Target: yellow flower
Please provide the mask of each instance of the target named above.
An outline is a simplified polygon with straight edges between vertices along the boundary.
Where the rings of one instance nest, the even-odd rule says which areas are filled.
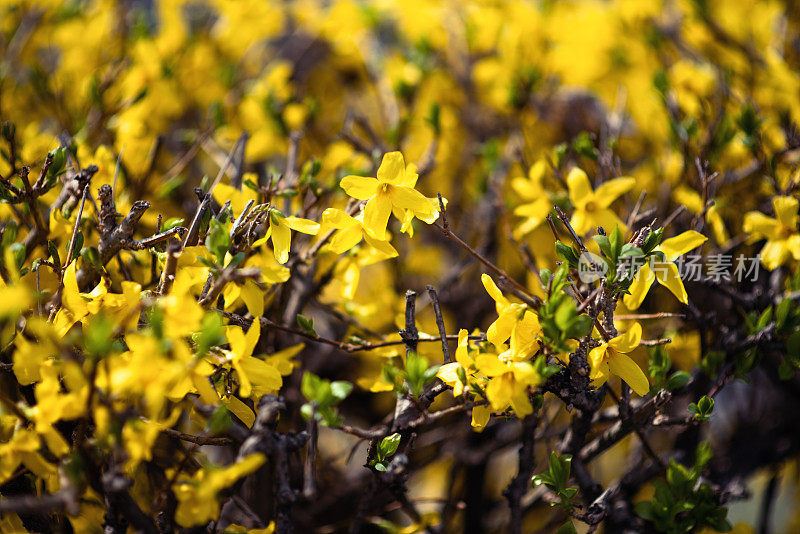
[[[55,475],[57,471],[55,467],[47,462],[39,452],[40,446],[40,439],[35,432],[21,428],[17,428],[12,437],[7,443],[0,444],[0,483],[5,482],[13,475],[21,463],[38,477],[46,478]]]
[[[282,377],[277,368],[258,358],[251,356],[260,336],[260,323],[255,319],[246,333],[238,326],[226,326],[226,337],[231,345],[228,354],[228,358],[237,375],[240,385],[239,395],[243,397],[259,397],[264,394],[277,392],[282,384]]]
[[[469,354],[467,330],[461,329],[458,334],[458,345],[455,354],[456,361],[445,364],[440,367],[436,376],[452,388],[455,396],[463,395],[466,385],[459,376],[458,368],[463,369],[465,378],[474,364],[474,360]]]
[[[103,300],[107,293],[108,289],[105,279],[101,279],[100,283],[89,293],[80,293],[76,277],[76,269],[77,261],[73,261],[66,269],[63,280],[64,284],[62,295],[62,307],[58,312],[54,321],[60,336],[64,336],[74,324],[90,314],[94,315],[99,311]]]
[[[176,514],[176,521],[181,525],[186,527],[204,524],[218,517],[220,505],[216,495],[219,491],[231,485],[240,478],[253,472],[265,462],[265,456],[259,452],[248,456],[227,467],[221,468],[209,466],[199,470],[189,479],[180,480],[173,487],[178,503]]]
[[[520,239],[538,227],[546,218],[552,207],[550,200],[542,184],[542,180],[546,169],[546,163],[543,159],[530,167],[528,179],[519,177],[512,180],[511,185],[515,192],[524,202],[515,208],[514,214],[526,219],[514,229],[513,235],[514,239]]]
[[[677,267],[674,262],[681,255],[699,246],[708,238],[695,231],[691,230],[672,238],[664,240],[655,250],[664,253],[664,261],[652,260],[652,265],[648,263],[641,267],[629,288],[630,293],[624,297],[623,302],[627,308],[633,310],[640,306],[653,282],[655,280],[668,289],[685,305],[688,301],[688,297]]]
[[[506,341],[511,339],[511,344],[508,355],[515,359],[525,359],[529,354],[540,328],[537,315],[524,304],[511,303],[502,293],[489,275],[484,273],[481,277],[482,282],[489,295],[495,300],[498,317],[490,326],[487,331],[487,339],[500,351],[504,349]]]
[[[767,269],[773,270],[785,263],[791,258],[800,259],[800,235],[797,230],[798,216],[798,200],[792,197],[784,196],[773,197],[773,206],[776,217],[771,218],[757,211],[748,212],[744,217],[743,230],[750,234],[749,243],[755,242],[760,239],[768,240],[760,252],[761,261]]]
[[[363,216],[364,226],[369,234],[376,239],[384,239],[390,214],[394,213],[395,217],[404,222],[404,226],[408,224],[406,218],[408,213],[431,225],[438,217],[439,211],[435,203],[414,189],[418,176],[414,163],[406,166],[401,152],[396,151],[385,154],[377,173],[377,178],[346,175],[339,184],[349,196],[361,200],[367,200]]]
[[[363,216],[359,218],[352,217],[344,211],[333,208],[327,208],[322,215],[322,224],[337,230],[331,239],[328,248],[336,254],[342,254],[359,244],[363,240],[383,254],[386,258],[395,257],[399,254],[388,241],[387,237],[388,231],[379,239],[373,238],[363,223]]]
[[[629,177],[622,177],[609,180],[593,190],[585,172],[578,168],[573,168],[567,178],[570,199],[575,209],[570,223],[577,233],[584,234],[595,226],[601,226],[609,233],[618,225],[622,231],[626,229],[625,225],[609,207],[616,199],[633,188],[636,179]]]
[[[486,391],[487,396],[492,408],[496,411],[502,411],[511,406],[518,417],[522,418],[532,413],[533,409],[529,399],[529,387],[541,384],[541,378],[529,362],[504,362],[497,355],[486,353],[476,356],[476,366],[481,373],[490,378]]]
[[[634,323],[628,331],[606,342],[591,350],[589,354],[589,362],[591,366],[590,377],[598,388],[607,381],[611,374],[618,376],[628,384],[638,395],[643,396],[649,392],[649,382],[643,371],[627,354],[637,348],[641,339],[642,330],[640,324]]]
[[[289,253],[291,246],[291,230],[297,231],[311,235],[316,235],[319,228],[319,224],[313,221],[291,216],[286,218],[278,211],[274,209],[270,210],[269,224],[269,228],[265,237],[270,237],[272,241],[273,247],[274,257],[281,265],[288,261]]]

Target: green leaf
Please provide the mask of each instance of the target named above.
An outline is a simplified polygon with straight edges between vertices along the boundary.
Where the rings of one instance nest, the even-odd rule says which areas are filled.
[[[396,452],[401,440],[401,435],[398,433],[394,433],[390,435],[383,438],[379,445],[379,451],[382,458],[387,458],[391,456]]]
[[[353,384],[346,381],[335,381],[330,383],[330,389],[333,396],[339,402],[345,399],[351,392],[353,388]]]
[[[302,377],[301,382],[301,392],[305,398],[311,401],[319,401],[321,385],[322,380],[319,377],[309,372],[305,372]]]
[[[297,314],[297,322],[300,327],[309,334],[316,335],[313,323],[313,319],[307,317],[301,314]]]
[[[608,237],[603,235],[594,235],[593,239],[598,245],[601,251],[608,257],[614,259],[614,254],[612,251],[612,245]]]
[[[687,384],[691,378],[691,376],[688,372],[682,371],[676,371],[670,376],[665,385],[665,389],[672,391],[681,387]]]
[[[231,246],[231,241],[229,233],[225,226],[216,219],[209,220],[209,228],[206,237],[206,247],[216,259],[218,264],[222,265],[226,254]]]
[[[570,268],[577,268],[578,264],[578,257],[572,247],[566,245],[559,241],[555,243],[556,252],[559,257],[568,264]]]

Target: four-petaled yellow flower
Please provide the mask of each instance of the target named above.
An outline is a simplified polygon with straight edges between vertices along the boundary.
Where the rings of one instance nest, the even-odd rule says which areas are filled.
[[[376,239],[384,240],[389,217],[392,213],[407,226],[410,221],[408,213],[431,225],[438,217],[439,210],[434,202],[414,189],[418,176],[416,167],[413,163],[406,166],[402,154],[396,151],[385,154],[377,173],[377,178],[346,175],[339,184],[349,196],[361,200],[368,200],[364,209],[363,224],[368,233]]]
[[[479,371],[490,379],[486,389],[486,394],[493,410],[502,411],[511,406],[518,418],[522,418],[532,413],[533,409],[529,399],[529,388],[541,384],[541,378],[531,364],[527,362],[504,362],[496,354],[483,353],[476,356],[476,366]]]
[[[754,211],[747,213],[744,219],[743,230],[750,234],[749,243],[762,239],[768,240],[760,252],[761,261],[767,269],[773,270],[785,263],[791,258],[800,261],[800,235],[797,230],[798,218],[798,200],[792,197],[784,196],[773,197],[773,206],[776,218],[771,218],[760,212]]]
[[[474,365],[474,359],[469,355],[467,330],[461,329],[458,334],[458,343],[455,355],[456,361],[445,364],[440,367],[437,373],[437,377],[441,379],[444,383],[453,388],[453,392],[455,396],[459,396],[463,394],[467,384],[463,382],[461,378],[469,375],[471,369]],[[463,369],[464,374],[460,377],[459,368]]]
[[[224,467],[208,466],[199,470],[189,479],[184,478],[176,483],[173,488],[178,504],[175,517],[179,524],[186,527],[204,524],[218,517],[220,505],[217,495],[219,491],[231,485],[240,478],[253,472],[261,466],[267,458],[259,452],[248,456],[229,466]]]
[[[264,394],[273,393],[280,389],[282,382],[281,374],[275,367],[258,358],[251,356],[260,337],[260,323],[255,319],[245,334],[241,327],[231,325],[226,328],[226,337],[230,344],[230,351],[228,355],[231,365],[236,372],[240,386],[239,393],[241,397],[253,397],[257,399]]]
[[[363,224],[363,215],[359,217],[353,217],[344,211],[333,208],[327,208],[322,215],[322,225],[331,227],[336,230],[327,247],[336,254],[343,254],[357,245],[363,240],[387,257],[395,257],[399,254],[383,235],[380,239],[374,238]]]
[[[271,209],[269,216],[269,227],[267,233],[263,239],[271,238],[275,260],[282,264],[288,261],[289,253],[291,246],[291,230],[293,230],[311,235],[316,235],[319,228],[319,224],[313,221],[308,220],[292,216],[286,217],[275,209]]]
[[[609,180],[593,190],[589,180],[585,172],[578,168],[573,168],[567,178],[570,199],[575,209],[570,223],[578,234],[584,234],[595,226],[601,226],[609,233],[618,225],[622,231],[626,229],[625,225],[609,207],[616,199],[633,188],[636,179],[629,177],[622,177]]]
[[[647,378],[641,368],[627,355],[639,346],[642,332],[641,325],[635,323],[623,334],[615,337],[591,350],[589,354],[589,362],[591,366],[590,377],[598,388],[604,384],[612,374],[618,376],[628,384],[638,395],[643,396],[648,393],[650,386]]]
[[[514,215],[526,218],[523,222],[514,229],[513,235],[514,239],[520,239],[537,228],[545,221],[553,206],[547,192],[543,186],[542,181],[546,168],[546,163],[543,159],[531,166],[527,179],[519,177],[512,180],[511,185],[515,192],[524,202],[515,208]]]
[[[680,256],[699,246],[708,238],[695,231],[691,230],[672,238],[664,240],[655,250],[664,253],[664,261],[659,261],[653,258],[651,263],[647,263],[641,267],[629,288],[630,294],[624,297],[623,302],[627,308],[633,310],[640,306],[652,284],[656,280],[676,296],[683,304],[687,304],[688,297],[677,267],[674,261]]]
[[[519,360],[529,357],[537,335],[540,330],[540,326],[537,315],[529,309],[527,305],[512,303],[505,297],[489,275],[484,273],[481,277],[482,282],[489,295],[495,300],[498,317],[489,327],[487,331],[487,339],[500,351],[504,350],[506,341],[511,340],[509,351],[503,355]]]

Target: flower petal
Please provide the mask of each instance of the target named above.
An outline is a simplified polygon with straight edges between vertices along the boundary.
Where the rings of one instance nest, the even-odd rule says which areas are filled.
[[[316,235],[319,229],[319,223],[309,220],[293,216],[285,217],[285,222],[292,230],[311,235]]]
[[[288,261],[289,251],[291,247],[291,231],[288,225],[283,223],[283,221],[276,223],[270,220],[271,237],[273,246],[274,257],[278,263],[283,264]]]
[[[416,217],[430,224],[438,218],[438,210],[429,199],[416,190],[412,188],[404,186],[394,186],[389,189],[389,194],[393,206],[412,211]]]
[[[787,196],[779,196],[773,198],[772,202],[777,220],[784,226],[796,230],[798,217],[798,201],[796,198]]]
[[[491,415],[491,411],[489,407],[484,405],[478,405],[472,407],[472,416],[471,425],[476,432],[480,432],[485,427],[489,420]]]
[[[363,235],[360,227],[356,226],[339,230],[334,234],[329,244],[330,250],[337,254],[342,254],[357,245],[362,239]]]
[[[377,172],[377,177],[378,181],[391,184],[399,184],[404,181],[406,168],[403,156],[399,151],[395,151],[384,154],[381,164]]]
[[[636,182],[635,178],[629,177],[621,177],[613,179],[602,184],[595,191],[595,201],[602,207],[607,207],[619,197],[632,189]]]
[[[347,228],[360,225],[359,224],[358,220],[346,213],[345,211],[334,208],[328,208],[323,212],[321,220],[323,225],[337,229]]]
[[[633,310],[637,309],[643,301],[655,279],[655,275],[648,264],[644,264],[639,270],[636,276],[628,289],[630,293],[623,298],[623,302],[628,309]]]
[[[377,179],[369,177],[363,177],[351,175],[347,175],[341,180],[340,185],[349,196],[361,200],[366,200],[374,196],[378,190],[379,182]]]
[[[689,230],[677,236],[664,240],[658,248],[661,251],[665,254],[667,260],[672,261],[681,255],[686,253],[703,244],[707,239],[707,237],[694,230]]]
[[[392,205],[390,198],[386,193],[380,192],[370,199],[364,209],[364,226],[369,234],[377,239],[384,239],[389,217],[391,213]]]
[[[639,346],[642,335],[642,329],[640,323],[633,323],[625,333],[610,340],[609,345],[621,353],[629,353]]]
[[[664,286],[678,298],[678,300],[684,304],[688,304],[688,296],[680,276],[677,266],[673,263],[667,263],[662,265],[656,270],[656,278],[660,284]]]
[[[745,213],[743,224],[743,231],[752,235],[748,241],[752,243],[757,240],[763,238],[772,238],[776,237],[780,224],[776,219],[771,218],[760,212],[756,211]]]
[[[497,312],[501,313],[502,309],[509,305],[509,301],[504,296],[489,274],[483,273],[481,276],[482,283],[487,292],[497,304]]]
[[[592,192],[592,188],[587,175],[584,171],[576,167],[571,170],[567,177],[567,183],[569,191],[569,195],[570,199],[576,208],[582,208],[591,198]]]
[[[628,356],[622,353],[616,353],[609,361],[609,368],[612,373],[618,376],[623,380],[640,396],[645,396],[649,392],[650,386],[648,379],[640,367]]]
[[[376,239],[372,237],[365,233],[364,236],[365,241],[372,247],[375,249],[387,259],[390,258],[396,257],[400,254],[394,248],[388,240],[382,240]]]
[[[494,377],[502,375],[509,371],[508,366],[501,361],[496,355],[488,353],[481,353],[476,358],[476,365],[480,372],[489,377]]]

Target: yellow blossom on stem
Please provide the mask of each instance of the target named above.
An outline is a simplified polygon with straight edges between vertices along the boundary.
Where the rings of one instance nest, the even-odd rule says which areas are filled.
[[[438,217],[439,209],[435,203],[414,189],[418,176],[415,164],[406,165],[400,152],[396,151],[385,154],[377,173],[377,178],[348,175],[341,180],[340,184],[347,194],[354,198],[367,201],[364,211],[363,222],[368,234],[377,239],[384,239],[389,218],[392,213],[407,226],[407,212],[429,224],[433,223]]]
[[[537,334],[541,331],[537,315],[524,304],[512,303],[505,297],[489,275],[484,273],[480,278],[487,292],[495,301],[498,317],[490,326],[487,331],[487,339],[500,351],[504,349],[506,341],[511,339],[510,356],[516,359],[525,359],[534,343]]]
[[[587,175],[584,171],[578,168],[573,168],[567,177],[569,196],[575,210],[570,223],[578,234],[584,234],[594,226],[602,226],[607,232],[611,232],[615,226],[619,226],[621,230],[625,231],[625,225],[609,207],[616,199],[633,188],[636,179],[629,177],[622,177],[609,180],[593,190]]]
[[[627,308],[633,310],[640,306],[653,282],[657,281],[675,295],[683,304],[687,304],[688,297],[677,266],[674,262],[681,255],[692,250],[705,242],[708,238],[693,230],[689,230],[673,238],[665,240],[653,250],[663,253],[665,259],[661,261],[653,257],[651,263],[647,263],[642,266],[628,289],[630,293],[622,299]]]
[[[230,486],[240,478],[253,472],[263,464],[266,458],[262,453],[255,453],[227,467],[222,468],[210,466],[200,469],[189,479],[183,479],[176,483],[173,488],[178,504],[175,518],[179,524],[186,527],[204,524],[218,517],[220,505],[216,495],[223,489]]]
[[[504,362],[496,354],[484,353],[476,356],[476,366],[479,371],[490,379],[486,388],[486,394],[493,410],[502,411],[511,406],[518,417],[522,418],[532,413],[533,409],[529,399],[529,388],[541,384],[541,378],[531,364],[527,362]]]
[[[467,329],[460,329],[458,335],[458,343],[455,355],[456,361],[445,364],[440,367],[437,373],[438,377],[449,386],[453,388],[453,392],[456,397],[462,395],[467,385],[461,378],[467,377],[471,369],[474,365],[474,360],[469,354]],[[463,374],[458,370],[463,368]]]
[[[271,238],[275,258],[281,265],[288,261],[289,253],[291,246],[291,230],[293,230],[311,235],[316,235],[319,228],[319,224],[313,221],[291,216],[287,217],[283,216],[278,210],[271,209],[269,219],[269,228],[265,237]]]
[[[243,397],[253,396],[257,398],[265,394],[276,392],[282,386],[282,377],[277,368],[252,355],[254,349],[260,337],[260,324],[258,320],[254,320],[246,334],[240,326],[228,326],[225,331],[230,347],[228,358],[232,367],[236,372],[240,385],[239,395]]]
[[[641,339],[642,331],[640,324],[634,323],[628,331],[605,342],[591,350],[589,354],[589,362],[591,366],[590,377],[598,387],[605,383],[612,374],[618,376],[628,384],[638,395],[643,396],[649,392],[650,385],[646,376],[639,366],[627,355],[638,347]]]
[[[514,229],[513,238],[520,239],[542,224],[552,209],[552,204],[542,182],[546,168],[546,163],[543,159],[531,166],[527,179],[520,177],[511,180],[511,185],[518,197],[524,201],[514,209],[514,215],[525,218],[521,224]]]
[[[800,261],[800,235],[797,228],[798,220],[798,201],[795,197],[777,196],[772,201],[775,214],[775,218],[771,218],[758,211],[748,212],[745,216],[743,224],[743,230],[750,235],[748,242],[751,243],[761,239],[768,240],[760,252],[761,261],[767,269],[773,270],[787,262],[791,258]]]
[[[363,224],[363,214],[359,217],[353,217],[341,210],[329,208],[322,213],[322,224],[337,230],[333,235],[328,245],[328,249],[337,254],[343,254],[357,245],[363,240],[388,258],[398,256],[397,252],[388,241],[388,231],[379,239],[374,238]]]

